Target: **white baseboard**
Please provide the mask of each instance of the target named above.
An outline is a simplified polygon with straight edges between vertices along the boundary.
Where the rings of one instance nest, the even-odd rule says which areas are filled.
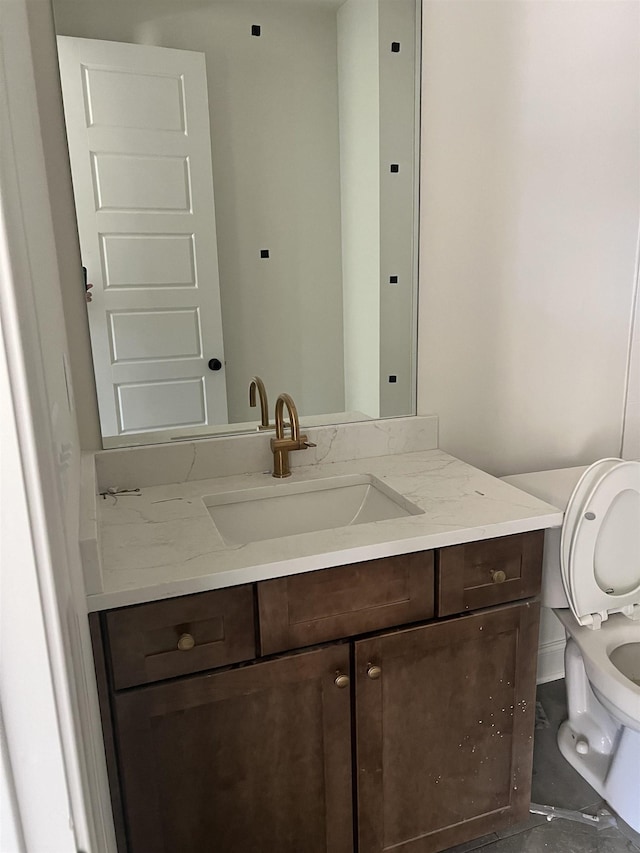
[[[559,679],[564,677],[564,651],[566,642],[564,638],[540,646],[538,652],[537,683],[540,684]]]

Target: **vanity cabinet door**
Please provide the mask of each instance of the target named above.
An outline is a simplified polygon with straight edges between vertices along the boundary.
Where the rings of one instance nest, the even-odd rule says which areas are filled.
[[[503,607],[357,642],[355,658],[357,773],[357,799],[360,853],[434,853],[528,817],[535,703],[535,670],[539,605],[528,603]]]
[[[349,853],[353,850],[351,728],[348,645],[339,645],[244,667],[132,690],[114,697],[120,770],[124,796],[129,853],[274,853]]]

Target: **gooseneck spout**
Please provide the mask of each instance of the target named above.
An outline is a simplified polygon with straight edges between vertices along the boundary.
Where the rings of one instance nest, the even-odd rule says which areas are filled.
[[[261,414],[261,422],[258,430],[266,430],[274,428],[269,422],[269,414],[267,392],[263,381],[259,376],[255,376],[250,380],[249,391],[249,403],[250,407],[256,407],[256,391],[259,398]]]
[[[284,439],[284,407],[286,406],[289,414],[291,429],[291,440],[295,442],[299,442],[299,418],[296,405],[291,396],[286,393],[281,393],[277,400],[275,410],[275,425],[276,439]]]

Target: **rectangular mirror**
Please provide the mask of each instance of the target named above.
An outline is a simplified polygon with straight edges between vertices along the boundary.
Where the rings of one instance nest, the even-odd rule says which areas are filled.
[[[282,390],[292,394],[306,425],[415,414],[419,2],[407,0],[54,0],[62,86],[82,257],[91,294],[87,307],[104,447],[112,447],[255,429],[260,410],[249,406],[249,383],[256,374],[264,380],[272,404]]]

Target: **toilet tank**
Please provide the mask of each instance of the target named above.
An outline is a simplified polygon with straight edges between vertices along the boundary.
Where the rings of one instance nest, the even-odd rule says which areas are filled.
[[[508,476],[500,478],[505,482],[555,506],[564,511],[571,495],[578,481],[588,466],[575,467]],[[561,528],[552,528],[545,531],[541,601],[542,606],[553,608],[567,608],[569,604],[563,587],[560,563]]]

